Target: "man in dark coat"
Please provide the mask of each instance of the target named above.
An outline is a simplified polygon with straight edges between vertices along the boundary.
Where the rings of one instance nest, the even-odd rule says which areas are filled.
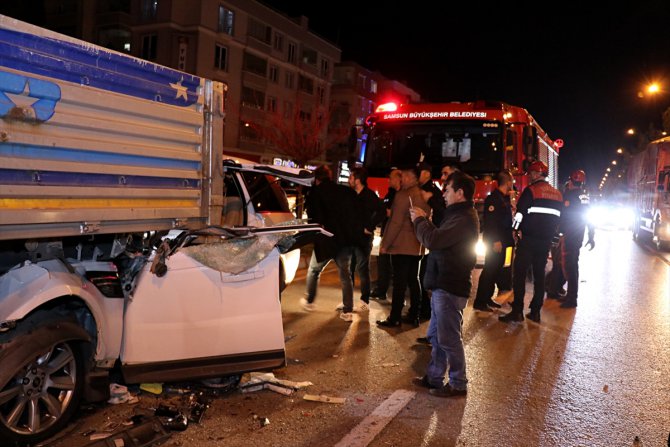
[[[359,310],[368,310],[370,295],[370,285],[369,262],[375,228],[384,220],[386,212],[382,201],[367,185],[367,170],[363,167],[354,167],[350,172],[348,184],[356,193],[356,209],[355,216],[356,224],[355,229],[356,231],[354,245],[355,270],[360,280],[361,300]]]
[[[430,221],[438,227],[444,216],[446,206],[440,188],[433,182],[431,165],[425,162],[420,162],[417,166],[420,172],[419,181],[419,187],[421,188],[423,196],[431,209]],[[430,319],[431,312],[430,297],[428,291],[424,288],[422,288],[421,308],[419,318],[423,320]],[[420,263],[419,279],[423,282],[426,269],[426,255],[424,255]]]
[[[377,262],[377,279],[375,289],[370,293],[370,297],[382,300],[387,300],[387,292],[390,285],[392,271],[391,258],[389,254],[378,253]],[[402,175],[400,169],[392,168],[389,174],[389,186],[388,191],[383,200],[385,211],[385,216],[380,225],[381,231],[380,233],[383,238],[384,230],[390,215],[394,198],[397,191],[401,190],[401,179]]]
[[[311,222],[320,224],[335,236],[329,237],[318,235],[314,243],[314,248],[308,269],[306,281],[306,297],[300,300],[303,307],[307,312],[315,309],[314,301],[317,293],[318,281],[321,273],[330,261],[334,260],[337,266],[342,287],[343,306],[340,318],[346,321],[353,321],[353,285],[350,270],[351,259],[357,232],[354,216],[356,204],[356,197],[354,191],[346,186],[336,184],[332,179],[332,171],[326,166],[321,166],[315,170],[314,186],[308,193],[306,199],[306,211]]]

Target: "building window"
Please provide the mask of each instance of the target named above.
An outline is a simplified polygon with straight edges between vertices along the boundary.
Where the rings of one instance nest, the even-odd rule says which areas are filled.
[[[142,39],[141,58],[148,60],[155,60],[157,55],[157,34],[151,34],[149,35],[143,35]]]
[[[242,90],[241,100],[242,106],[253,108],[261,110],[264,108],[265,100],[265,96],[264,92],[248,87],[243,87]]]
[[[325,101],[325,91],[326,91],[324,86],[318,86],[317,89],[317,95],[319,103],[319,104],[324,105]]]
[[[303,50],[302,55],[302,59],[304,63],[315,66],[317,65],[317,51],[313,49],[305,47]]]
[[[141,9],[141,15],[142,19],[152,19],[156,18],[158,5],[158,0],[142,0]]]
[[[260,138],[254,127],[249,123],[244,121],[240,121],[240,138],[245,140],[254,141],[259,141]]]
[[[283,114],[284,118],[288,119],[292,117],[293,113],[293,103],[289,101],[284,101],[283,106]]]
[[[293,89],[295,85],[295,73],[288,71],[287,70],[285,77],[285,87],[291,89]]]
[[[358,83],[357,87],[360,89],[364,90],[365,89],[366,77],[365,75],[359,74],[358,77]]]
[[[271,43],[272,31],[271,27],[252,18],[249,18],[249,36],[253,37],[269,45]]]
[[[298,89],[307,93],[312,94],[314,93],[314,82],[311,78],[301,75],[299,75],[298,85]]]
[[[215,45],[214,64],[215,68],[222,70],[227,70],[227,47],[217,44]]]
[[[243,61],[243,70],[260,75],[264,77],[267,75],[267,60],[247,52],[245,51]]]
[[[270,65],[268,77],[271,82],[278,83],[279,73],[279,67],[274,65]]]
[[[273,47],[274,49],[279,51],[283,51],[283,47],[284,41],[283,35],[278,33],[274,33]]]
[[[329,74],[329,61],[325,59],[322,59],[321,62],[321,76],[325,78],[328,78]]]
[[[131,31],[123,28],[100,28],[98,40],[99,44],[107,48],[121,52],[130,52]]]
[[[233,35],[234,19],[234,11],[230,10],[223,6],[219,6],[218,23],[218,32],[223,33],[230,35]]]
[[[370,84],[370,92],[373,93],[377,93],[377,83],[376,81],[371,79]]]
[[[268,112],[273,112],[273,113],[277,111],[277,99],[276,97],[268,96],[267,100],[267,104],[266,108]]]
[[[296,62],[297,45],[293,42],[289,42],[288,45],[288,53],[287,60],[290,64],[291,63],[295,64]]]

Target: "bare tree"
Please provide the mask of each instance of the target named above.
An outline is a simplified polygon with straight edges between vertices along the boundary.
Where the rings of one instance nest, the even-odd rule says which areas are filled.
[[[347,141],[350,130],[347,116],[343,116],[341,110],[333,105],[329,109],[318,105],[311,110],[297,102],[291,111],[275,111],[267,113],[265,122],[249,122],[249,125],[261,140],[270,145],[279,153],[292,159],[300,166],[305,166],[311,161],[319,158],[332,146],[342,144]]]

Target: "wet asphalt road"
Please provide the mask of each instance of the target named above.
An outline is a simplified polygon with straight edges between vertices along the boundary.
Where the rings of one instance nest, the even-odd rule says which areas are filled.
[[[304,290],[304,269],[282,295],[288,366],[274,371],[276,377],[296,381],[310,381],[314,384],[288,397],[268,390],[245,394],[235,390],[215,397],[201,424],[192,424],[182,433],[174,433],[164,446],[335,446],[354,429],[358,434],[381,429],[371,442],[346,440],[341,446],[630,446],[637,435],[645,446],[666,446],[670,429],[670,258],[631,241],[630,232],[598,231],[595,251],[582,250],[579,307],[575,310],[560,309],[558,301],[545,300],[541,324],[530,322],[507,324],[497,322],[497,314],[473,312],[471,299],[464,316],[464,336],[469,382],[468,398],[439,399],[412,385],[411,378],[422,374],[431,349],[414,341],[425,334],[427,322],[416,328],[405,324],[399,329],[378,329],[374,321],[386,317],[390,304],[373,301],[370,312],[356,315],[352,324],[340,320],[334,309],[340,300],[337,277],[332,266],[323,274],[316,311],[307,314],[298,304]],[[137,411],[165,403],[180,405],[181,396],[155,396],[142,393],[138,405],[100,405],[86,410],[61,438],[52,440],[51,446],[80,447],[90,442],[81,432],[102,428],[106,423],[119,423]],[[376,418],[370,426],[356,428],[398,389],[416,393],[394,416]],[[303,401],[306,393],[346,398],[343,404]],[[475,281],[481,270],[474,270]]]

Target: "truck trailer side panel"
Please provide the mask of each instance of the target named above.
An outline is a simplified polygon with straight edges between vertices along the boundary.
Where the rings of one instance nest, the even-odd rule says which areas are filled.
[[[223,88],[221,84],[108,50],[0,16],[0,239],[69,236],[73,235],[200,227],[219,224],[222,184],[211,171],[220,167],[220,153],[211,147],[221,147],[223,112]],[[219,208],[210,214],[210,207]]]

